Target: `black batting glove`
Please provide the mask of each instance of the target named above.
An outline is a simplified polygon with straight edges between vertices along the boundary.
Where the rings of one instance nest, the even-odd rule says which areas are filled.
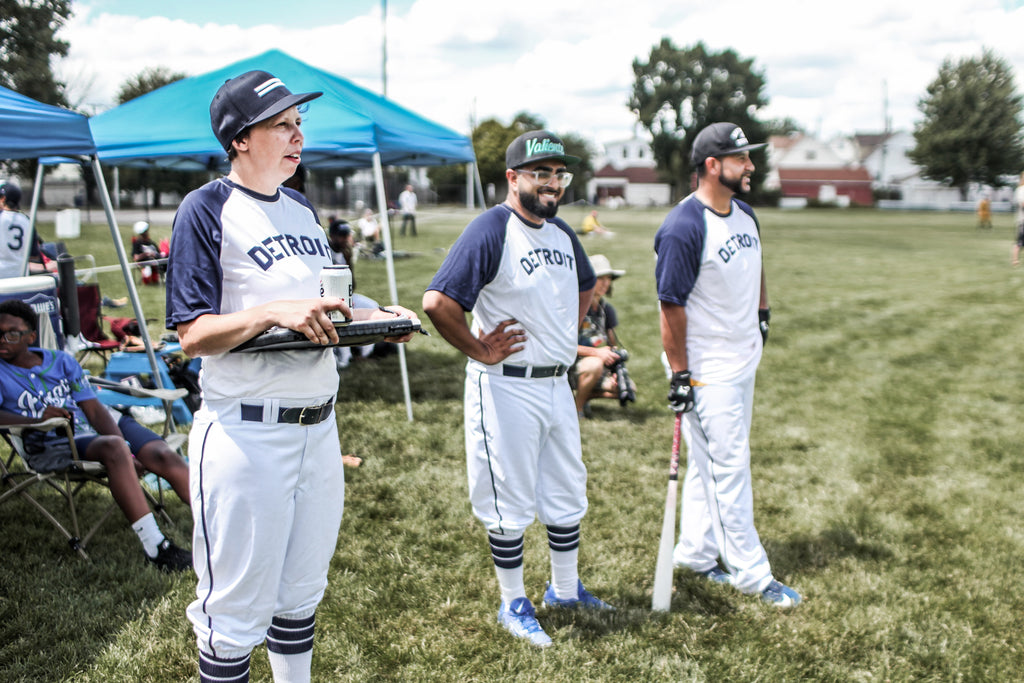
[[[770,308],[763,308],[758,311],[759,328],[763,341],[763,345],[766,344],[769,332],[771,312]]]
[[[691,384],[691,374],[687,369],[673,374],[670,383],[670,389],[668,395],[669,407],[677,413],[686,413],[692,411],[694,406],[693,388]]]

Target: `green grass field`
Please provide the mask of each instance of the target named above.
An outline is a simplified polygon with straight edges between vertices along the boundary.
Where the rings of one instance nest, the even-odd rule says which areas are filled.
[[[664,210],[601,212],[616,237],[585,242],[627,272],[612,294],[640,397],[625,410],[608,400],[581,426],[591,505],[582,530],[581,575],[590,590],[619,608],[614,614],[539,614],[556,646],[542,652],[509,637],[495,622],[498,594],[485,536],[466,499],[461,409],[463,359],[437,336],[416,339],[407,347],[415,421],[406,422],[396,358],[354,365],[343,375],[338,410],[344,449],[367,459],[361,469],[347,470],[346,509],[326,596],[319,611],[314,681],[997,681],[1018,679],[1024,668],[1024,600],[1016,593],[1024,552],[1020,407],[1024,402],[1020,340],[1024,338],[1024,270],[1010,269],[1011,218],[999,214],[994,231],[978,232],[970,214],[761,210],[773,327],[758,377],[752,444],[756,522],[777,576],[803,593],[805,604],[787,613],[677,571],[671,613],[651,614],[649,605],[671,442],[672,416],[665,406],[651,244]],[[92,563],[79,560],[21,500],[0,507],[0,679],[7,681],[197,681],[194,642],[183,611],[193,596],[193,576],[165,576],[143,565],[138,540],[120,517],[108,523],[91,543]],[[417,253],[396,263],[400,301],[418,311],[421,293],[469,214],[438,209],[421,215],[419,238],[399,238],[395,247]],[[536,524],[527,534],[526,578],[529,595],[538,603],[548,572],[544,529]],[[114,263],[106,226],[88,226],[68,250]],[[388,301],[383,262],[357,263],[359,290]],[[154,336],[162,333],[162,288],[148,287],[141,293]],[[174,499],[172,536],[187,543],[191,528],[188,510]],[[271,680],[266,657],[260,649],[253,658],[253,681]],[[117,273],[102,276],[104,295],[123,296]],[[88,496],[85,513],[97,513],[109,499],[103,492]],[[577,225],[584,210],[570,206],[562,214]],[[170,229],[156,224],[157,239]]]

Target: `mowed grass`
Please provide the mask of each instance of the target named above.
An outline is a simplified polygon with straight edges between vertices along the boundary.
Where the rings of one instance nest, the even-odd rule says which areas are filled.
[[[771,336],[758,375],[752,443],[756,523],[777,577],[802,592],[805,603],[788,613],[677,571],[671,613],[651,614],[650,596],[671,442],[672,417],[665,407],[651,241],[665,210],[601,212],[616,237],[584,242],[591,253],[603,253],[627,272],[612,292],[639,393],[636,405],[598,404],[582,431],[591,507],[582,527],[581,574],[589,589],[619,607],[614,614],[539,614],[556,646],[541,652],[508,636],[495,622],[498,594],[485,535],[466,502],[462,421],[463,359],[438,336],[416,338],[407,349],[415,421],[406,422],[397,359],[355,364],[343,375],[338,407],[344,450],[365,457],[362,468],[347,471],[345,515],[318,624],[314,681],[1015,681],[1023,670],[1024,602],[1017,591],[1024,553],[1020,408],[1024,401],[1020,339],[1024,339],[1024,271],[1010,269],[1011,218],[999,214],[995,231],[977,231],[969,214],[759,210],[773,313]],[[194,641],[183,611],[194,595],[193,576],[164,576],[142,564],[138,541],[119,517],[108,523],[92,542],[92,563],[78,560],[23,501],[0,506],[0,679],[7,681],[197,681]],[[397,238],[396,247],[416,254],[396,261],[400,301],[418,311],[422,292],[470,213],[438,209],[422,213],[419,238]],[[527,534],[526,584],[538,604],[549,570],[543,528],[535,524]],[[101,264],[114,263],[106,226],[94,226],[67,245],[73,253],[93,253]],[[360,291],[388,302],[384,263],[359,261],[355,271]],[[141,291],[154,336],[162,333],[162,287]],[[186,507],[172,500],[173,536],[187,543],[192,524]],[[264,652],[256,650],[252,680],[271,680]],[[104,294],[123,296],[117,273],[102,276]],[[85,512],[96,514],[110,499],[103,493],[88,496]],[[577,225],[585,210],[567,206],[561,214]]]

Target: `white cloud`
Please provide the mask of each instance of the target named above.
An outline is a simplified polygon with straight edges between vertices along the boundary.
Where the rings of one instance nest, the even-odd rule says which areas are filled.
[[[769,117],[791,116],[807,128],[827,134],[880,130],[884,123],[884,98],[888,94],[888,114],[896,127],[910,129],[919,116],[916,105],[944,59],[977,56],[986,46],[1008,61],[1024,85],[1024,11],[1000,0],[866,0],[841,5],[790,0],[771,2],[741,0],[713,5],[687,0],[667,3],[662,0],[563,0],[538,12],[525,6],[464,0],[415,0],[410,6],[388,11],[388,95],[398,103],[459,131],[467,131],[471,117],[508,119],[524,110],[543,117],[554,130],[576,132],[600,143],[630,135],[634,120],[626,105],[633,81],[632,60],[646,61],[650,48],[666,35],[680,48],[702,41],[712,50],[733,49],[766,75]],[[196,75],[275,47],[318,67],[341,75],[375,92],[381,88],[381,22],[378,6],[358,16],[340,16],[345,10],[310,12],[309,28],[247,27],[152,17],[136,17],[91,11],[87,3],[75,3],[76,14],[61,35],[72,44],[70,55],[59,68],[71,84],[73,98],[99,111],[111,105],[120,84],[144,68],[159,65]]]

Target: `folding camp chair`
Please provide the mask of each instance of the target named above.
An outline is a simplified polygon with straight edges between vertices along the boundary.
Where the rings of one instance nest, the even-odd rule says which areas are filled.
[[[120,349],[120,342],[107,336],[102,327],[101,308],[101,297],[99,285],[94,283],[85,283],[77,286],[81,334],[88,344],[77,353],[77,359],[81,365],[90,354],[95,354],[102,360],[105,367],[112,352]]]
[[[145,382],[151,387],[156,385],[151,376],[153,372],[147,354],[134,352],[116,352],[110,356],[104,373],[99,379],[92,382],[100,401],[106,405],[119,409],[134,406],[149,406],[166,409],[166,402],[170,401],[172,419],[178,424],[191,424],[193,418],[192,413],[183,399],[189,392],[184,389],[173,389],[175,385],[163,356],[156,356],[157,368],[164,390],[147,389],[148,393],[133,392],[133,388],[143,388]],[[171,432],[169,420],[165,425],[165,434]],[[174,393],[178,398],[168,400],[170,393]],[[107,390],[112,388],[116,393]]]
[[[0,458],[0,480],[4,489],[0,495],[0,505],[19,497],[27,501],[66,539],[71,549],[87,560],[86,547],[93,536],[107,519],[117,510],[117,503],[113,501],[83,535],[77,503],[79,492],[91,483],[108,487],[105,468],[98,462],[81,460],[75,446],[69,420],[62,418],[52,418],[42,422],[29,425],[11,425],[0,427],[0,436],[12,447],[6,457]],[[68,459],[63,463],[41,462],[26,449],[26,434],[30,432],[53,432],[62,427],[70,448]],[[68,509],[66,525],[46,506],[47,500],[43,495],[34,495],[36,489],[43,491],[48,487],[60,493]],[[171,521],[164,508],[163,491],[159,490],[156,499],[145,487],[141,487],[148,502],[156,514],[170,525]]]

